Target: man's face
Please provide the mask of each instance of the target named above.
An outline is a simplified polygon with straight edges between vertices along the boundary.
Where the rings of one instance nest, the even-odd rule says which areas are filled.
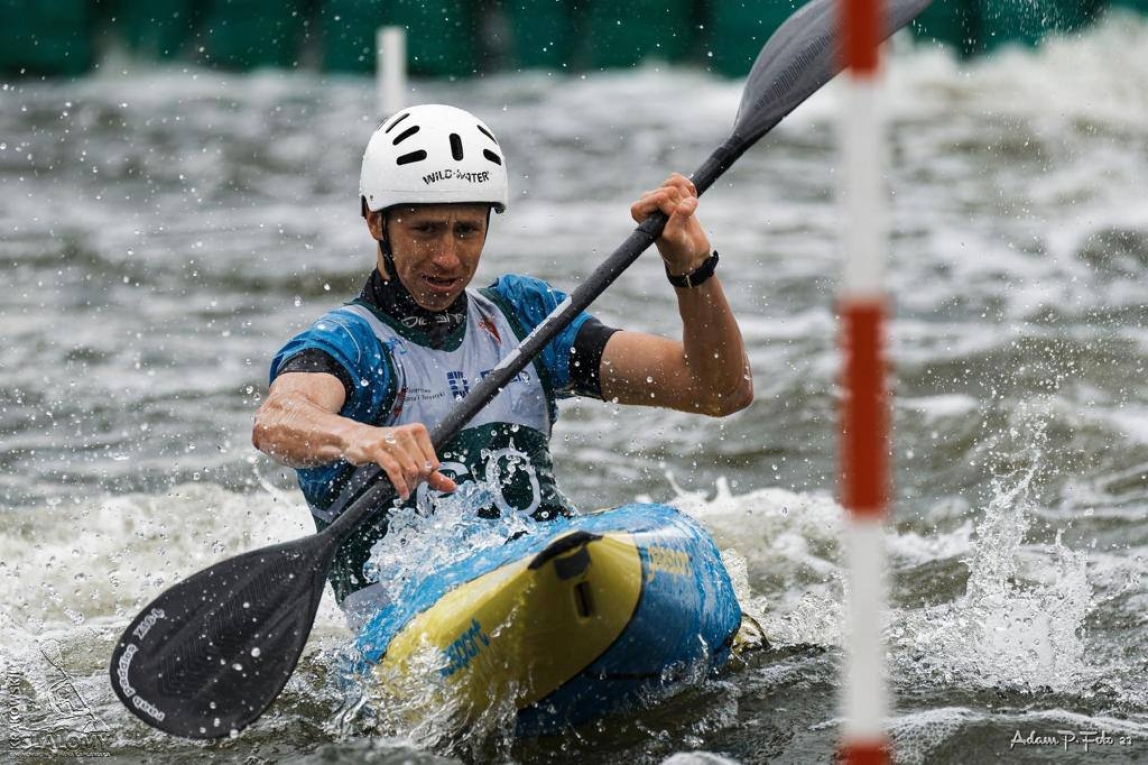
[[[471,281],[478,266],[487,231],[488,204],[431,204],[392,208],[385,217],[386,232],[399,278],[420,306],[429,310],[438,311],[448,308]],[[376,240],[382,236],[383,217],[381,213],[369,213],[368,224]],[[380,261],[380,271],[386,269]]]

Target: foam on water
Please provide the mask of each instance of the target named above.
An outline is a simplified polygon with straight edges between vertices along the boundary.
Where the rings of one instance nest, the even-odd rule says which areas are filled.
[[[740,496],[732,493],[726,480],[718,479],[714,496],[708,499],[703,493],[683,491],[668,477],[678,496],[670,502],[704,523],[727,559],[734,553],[746,561],[748,592],[738,598],[743,607],[762,626],[770,643],[789,644],[806,643],[833,645],[840,643],[841,615],[841,575],[837,560],[843,509],[828,496],[799,494],[781,489],[759,489]]]
[[[694,751],[692,752],[680,752],[675,754],[663,761],[662,765],[739,765],[737,761],[721,755],[706,751]]]
[[[265,491],[240,495],[208,483],[179,484],[166,494],[82,497],[7,515],[12,535],[6,539],[0,569],[0,667],[14,748],[56,751],[70,755],[144,746],[161,751],[186,748],[186,744],[138,724],[113,695],[107,672],[112,647],[127,624],[145,604],[169,586],[225,557],[315,532],[306,507],[298,497],[267,486]],[[291,699],[301,693],[312,709],[331,703],[331,687],[322,682],[325,646],[349,639],[342,615],[328,592],[323,599],[303,663],[284,695]],[[265,731],[280,728],[286,719],[261,723]]]
[[[80,626],[90,619],[128,619],[161,591],[210,564],[248,550],[315,533],[307,507],[297,494],[280,492],[269,486],[259,494],[236,494],[206,482],[178,485],[165,495],[112,495],[91,498],[79,497],[7,516],[15,533],[0,564],[0,598],[6,607],[0,616],[10,626],[34,633],[69,626]]]
[[[1052,543],[1033,543],[1028,538],[1034,519],[1042,516],[1038,484],[1048,476],[1046,425],[1056,405],[1049,398],[1023,403],[1010,431],[984,447],[999,474],[992,478],[989,502],[975,525],[967,518],[948,533],[887,532],[886,545],[894,572],[959,557],[969,575],[964,593],[955,600],[918,609],[902,608],[889,613],[887,632],[898,683],[930,682],[967,687],[1082,693],[1101,680],[1131,702],[1144,695],[1119,680],[1119,671],[1091,663],[1086,621],[1097,604],[1142,591],[1143,585],[1128,554],[1090,554],[1068,548],[1058,530]],[[810,643],[828,646],[842,645],[844,587],[839,558],[843,509],[828,497],[765,489],[735,496],[721,480],[713,497],[680,491],[673,503],[701,519],[714,535],[736,575],[743,605],[765,628],[766,637],[775,645]],[[739,567],[744,561],[747,577],[741,582]],[[1003,468],[1021,458],[1022,467]],[[1105,588],[1103,599],[1095,588]]]
[[[1036,402],[1024,407],[1013,438],[1027,442],[1029,464],[993,478],[993,496],[976,528],[971,555],[962,561],[970,570],[966,593],[955,601],[904,614],[891,630],[900,669],[926,674],[942,682],[1033,690],[1076,691],[1094,681],[1097,671],[1086,662],[1083,623],[1094,605],[1084,554],[1067,549],[1058,531],[1053,545],[1025,546],[1035,509],[1035,481],[1045,466],[1047,402]]]
[[[985,717],[983,711],[964,707],[941,707],[895,716],[887,722],[898,764],[923,765],[937,760],[942,749],[959,750],[966,761],[977,761],[981,755],[995,759],[1005,756],[1034,755],[1026,748],[1033,747],[1051,763],[1067,757],[1069,752],[1083,754],[1087,759],[1128,752],[1129,747],[1141,745],[1148,733],[1148,725],[1107,715],[1084,715],[1061,709],[1038,711],[998,710],[994,715],[995,726],[992,732],[1007,731],[1000,739],[985,741],[984,736]],[[1101,732],[1113,738],[1102,744],[1096,744],[1096,738]],[[960,746],[960,741],[975,742],[983,749],[971,749],[968,745]],[[1024,743],[1030,735],[1040,738],[1038,744]],[[1117,739],[1123,735],[1131,741],[1118,744]],[[1086,737],[1092,737],[1093,744],[1085,744]]]

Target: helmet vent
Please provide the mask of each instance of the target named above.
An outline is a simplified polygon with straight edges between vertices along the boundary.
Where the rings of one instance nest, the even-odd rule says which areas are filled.
[[[459,135],[455,133],[451,133],[449,137],[452,155],[455,161],[461,161],[464,157],[462,141]]]
[[[427,152],[421,149],[416,151],[399,156],[396,161],[396,165],[403,165],[421,161],[427,159]]]
[[[410,112],[409,111],[402,114],[393,120],[389,126],[385,129],[384,133],[389,133],[401,122],[410,116]]]
[[[402,132],[393,140],[392,144],[397,146],[398,144],[415,134],[420,130],[420,126],[415,125]]]
[[[485,135],[492,141],[497,145],[498,144],[497,140],[494,135],[481,125],[476,125],[477,129]]]
[[[502,161],[500,156],[494,152],[488,149],[484,149],[483,153],[485,158],[497,165],[501,165]]]

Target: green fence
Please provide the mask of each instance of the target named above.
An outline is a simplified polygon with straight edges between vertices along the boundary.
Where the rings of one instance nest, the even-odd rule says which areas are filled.
[[[11,74],[38,75],[77,75],[90,69],[94,62],[95,54],[93,31],[95,18],[94,5],[90,0],[40,0],[20,2],[0,0],[0,71]]]
[[[238,70],[266,67],[318,66],[328,71],[370,73],[375,67],[375,32],[380,25],[398,25],[407,29],[408,70],[415,76],[462,77],[493,70],[542,68],[571,71],[631,67],[647,60],[694,63],[730,77],[746,74],[765,40],[804,0],[555,0],[0,0],[0,72],[5,74],[78,76],[92,68],[103,46],[120,46],[143,61],[175,59]],[[1036,45],[1048,34],[1070,33],[1090,23],[1110,7],[1148,13],[1148,0],[936,0],[911,27],[916,37],[945,44],[968,56],[989,52],[1004,44]]]
[[[301,0],[215,0],[207,5],[202,24],[203,50],[204,61],[228,68],[243,69],[271,66],[278,67],[291,67],[297,62],[304,25],[304,8]]]
[[[200,17],[195,13],[196,3],[192,0],[155,0],[145,3],[134,0],[116,0],[112,5],[111,19],[102,21],[110,22],[111,29],[130,50],[142,58],[161,60],[171,59],[184,54],[191,31],[199,25]]]
[[[911,28],[917,36],[951,45],[967,56],[989,52],[1002,45],[1009,44],[1036,45],[1049,34],[1071,32],[1095,21],[1110,0],[1027,0],[1021,3],[1014,0],[938,0],[923,12]],[[1148,3],[1148,0],[1119,0],[1123,2]]]
[[[766,40],[805,0],[774,0],[762,3],[743,0],[713,0],[706,5],[707,17],[706,58],[717,72],[730,76],[740,76],[748,72]]]

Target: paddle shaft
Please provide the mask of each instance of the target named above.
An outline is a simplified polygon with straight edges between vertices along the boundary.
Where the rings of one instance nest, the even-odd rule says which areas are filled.
[[[442,450],[511,380],[537,357],[545,347],[601,295],[661,234],[668,220],[659,210],[643,221],[619,247],[580,285],[560,304],[512,351],[459,402],[444,419],[434,426],[430,436],[436,452]],[[382,478],[380,469],[379,476],[323,532],[340,542],[353,532],[360,522],[396,497],[393,486]],[[717,148],[691,176],[700,197],[751,144],[732,137]]]

